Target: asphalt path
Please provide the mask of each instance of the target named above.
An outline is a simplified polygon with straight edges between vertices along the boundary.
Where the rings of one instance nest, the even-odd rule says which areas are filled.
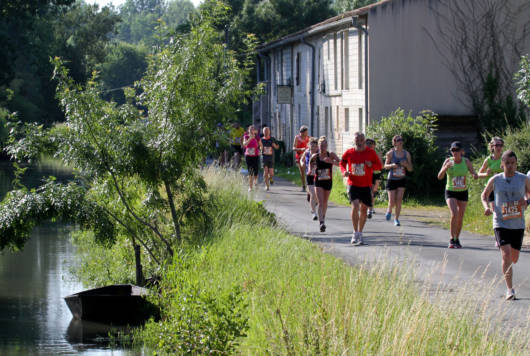
[[[263,201],[266,208],[275,214],[278,221],[289,232],[321,245],[325,251],[342,259],[352,265],[385,261],[411,267],[415,272],[415,277],[419,291],[432,290],[438,296],[443,293],[442,297],[452,298],[456,295],[467,295],[481,305],[486,302],[492,315],[494,325],[504,328],[509,324],[510,329],[515,328],[530,329],[530,252],[524,248],[514,269],[514,287],[518,298],[514,301],[504,301],[506,289],[501,270],[501,259],[493,237],[463,232],[460,237],[463,249],[448,249],[449,231],[438,226],[420,221],[404,209],[400,218],[401,227],[394,226],[392,221],[386,221],[384,215],[385,209],[378,209],[372,219],[367,220],[363,234],[365,245],[359,246],[351,245],[352,228],[350,208],[330,203],[327,211],[326,222],[327,230],[323,233],[319,232],[319,222],[312,220],[305,193],[297,186],[288,181],[276,178],[270,191],[266,192],[262,183],[256,191],[249,193],[256,200]]]

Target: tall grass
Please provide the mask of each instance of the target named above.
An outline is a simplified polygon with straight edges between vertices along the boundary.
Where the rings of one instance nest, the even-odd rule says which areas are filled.
[[[334,257],[325,253],[316,245],[287,233],[274,225],[272,216],[242,193],[244,184],[241,179],[221,171],[208,170],[205,175],[210,188],[215,191],[217,208],[212,221],[215,233],[208,245],[187,253],[187,264],[177,263],[170,267],[162,283],[163,297],[159,301],[162,308],[166,308],[164,319],[160,323],[148,325],[144,336],[148,347],[169,353],[185,353],[175,341],[174,349],[168,345],[182,334],[182,323],[174,321],[178,313],[187,313],[188,302],[181,298],[184,304],[173,303],[170,298],[182,296],[177,286],[194,285],[196,296],[213,295],[225,296],[235,290],[242,292],[244,305],[239,304],[237,319],[243,314],[249,321],[241,332],[247,336],[230,341],[234,347],[231,351],[209,350],[216,354],[233,353],[246,355],[511,355],[523,354],[528,351],[530,333],[502,335],[491,332],[490,305],[486,297],[481,303],[453,295],[434,294],[449,303],[431,302],[434,296],[426,294],[432,289],[414,283],[413,262],[408,269],[386,264],[364,264],[353,267]],[[207,332],[216,332],[202,324],[216,325],[222,332],[231,325],[212,322],[225,318],[214,318],[216,310],[226,310],[221,307],[210,308],[201,304],[201,312],[209,317],[191,319],[187,333],[193,333],[194,327],[206,333],[202,340],[209,340],[216,336]]]

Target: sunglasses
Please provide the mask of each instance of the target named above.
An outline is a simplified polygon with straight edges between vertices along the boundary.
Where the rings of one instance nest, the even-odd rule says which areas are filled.
[[[451,152],[458,152],[462,149],[458,149],[455,148],[451,149]]]
[[[505,145],[503,144],[495,144],[494,147],[502,147]]]

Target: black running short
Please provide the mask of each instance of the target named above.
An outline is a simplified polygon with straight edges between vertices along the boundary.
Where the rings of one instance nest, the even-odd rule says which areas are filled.
[[[445,198],[446,200],[452,198],[453,198],[459,201],[463,201],[467,202],[468,200],[468,192],[467,190],[461,191],[455,191],[445,190]]]
[[[387,185],[386,189],[389,191],[395,190],[399,188],[405,188],[406,186],[406,179],[390,179],[387,181]]]
[[[377,180],[381,180],[381,177],[382,173],[380,172],[378,173],[374,173],[372,176],[372,184],[375,184]]]
[[[248,174],[252,176],[258,176],[259,166],[259,156],[245,156],[246,163],[248,168]]]
[[[521,249],[524,236],[524,229],[516,229],[498,228],[494,228],[495,237],[499,246],[510,245],[512,248],[520,251]]]
[[[352,202],[356,200],[361,200],[359,201],[368,207],[372,207],[372,192],[370,187],[359,187],[348,185],[348,196],[351,204]]]
[[[273,156],[271,155],[263,155],[263,167],[266,168],[274,168],[274,163]]]
[[[323,180],[318,180],[318,178],[316,178],[315,181],[315,186],[318,187],[319,187],[325,190],[331,191],[332,189],[332,181],[331,179]]]
[[[241,146],[239,145],[231,145],[232,154],[233,153],[237,152],[241,155],[243,155],[243,150]]]
[[[315,184],[315,179],[314,175],[306,175],[306,183],[309,187],[310,186]]]

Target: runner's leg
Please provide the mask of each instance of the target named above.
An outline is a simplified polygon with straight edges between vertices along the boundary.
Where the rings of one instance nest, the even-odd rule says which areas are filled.
[[[467,204],[467,202],[465,201],[458,201],[457,199],[458,212],[456,228],[455,233],[455,238],[458,239],[462,229],[464,216]]]
[[[513,265],[512,261],[513,259],[512,254],[513,248],[509,245],[502,245],[504,246],[500,246],[501,255],[502,259],[502,268],[503,274],[505,278],[506,285],[509,290],[511,290],[513,286],[512,285],[513,270],[512,265]]]
[[[387,213],[392,213],[392,211],[395,205],[396,199],[397,190],[388,190],[388,204]]]
[[[352,209],[351,210],[351,216],[354,232],[359,232],[359,218],[360,204],[361,204],[359,199],[357,199],[351,202],[351,204]]]
[[[303,168],[298,161],[296,164],[299,170],[300,175],[302,183],[302,186],[305,192],[306,184],[306,179],[305,172]]]
[[[395,192],[395,219],[399,219],[400,214],[402,205],[403,195],[404,197],[405,188],[403,187],[399,187]]]
[[[368,207],[363,203],[361,203],[360,206],[359,226],[359,232],[362,232],[367,219],[367,211]]]
[[[457,235],[456,236],[457,225],[458,213],[457,200],[454,198],[450,198],[446,200],[446,202],[450,211],[450,231],[451,239],[455,239]]]

